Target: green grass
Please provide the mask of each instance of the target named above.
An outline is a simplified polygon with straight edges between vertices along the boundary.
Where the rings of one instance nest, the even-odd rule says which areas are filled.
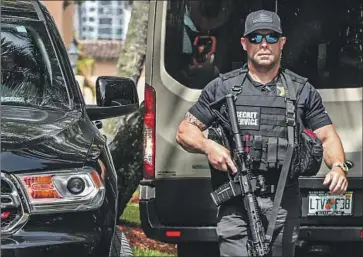
[[[136,256],[172,256],[172,255],[154,250],[146,249],[142,249],[138,247],[134,247],[133,250],[133,255]]]
[[[126,207],[123,213],[120,218],[121,221],[126,223],[135,225],[140,227],[141,225],[139,210],[139,206],[138,203],[130,202],[129,202]],[[139,193],[139,188],[138,186],[135,192],[134,192],[132,197],[138,197]]]
[[[141,224],[139,210],[139,205],[136,203],[128,203],[127,206],[124,211],[120,218],[120,220],[124,221],[124,222],[133,224],[139,226],[141,226]]]
[[[129,202],[120,218],[120,221],[124,223],[139,227],[141,226],[140,216],[139,209],[139,204],[137,203]],[[171,254],[150,249],[144,249],[139,247],[131,246],[132,247],[133,255],[136,256],[173,256]],[[138,197],[139,192],[139,188],[138,188],[133,195]]]

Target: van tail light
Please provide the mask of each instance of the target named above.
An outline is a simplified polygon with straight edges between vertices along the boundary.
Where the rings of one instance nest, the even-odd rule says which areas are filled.
[[[156,98],[156,94],[154,88],[147,84],[145,84],[144,112],[144,131],[143,129],[144,143],[143,147],[144,149],[144,179],[150,179],[154,178],[155,174],[155,137],[156,129],[155,131],[156,123],[156,106],[155,102]]]
[[[167,237],[181,237],[181,232],[179,231],[165,231],[166,238]]]

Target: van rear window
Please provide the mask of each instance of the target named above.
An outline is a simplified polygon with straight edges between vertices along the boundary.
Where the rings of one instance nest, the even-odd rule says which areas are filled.
[[[283,66],[303,76],[307,77],[316,88],[344,88],[363,87],[363,5],[360,0],[333,1],[327,0],[316,1],[312,0],[296,0],[294,1],[278,1],[277,10],[281,18],[284,34],[287,38],[287,43],[283,52],[282,61]],[[240,67],[246,62],[246,55],[240,43],[244,28],[244,20],[249,12],[259,9],[275,10],[275,1],[257,1],[262,3],[260,5],[253,0],[219,0],[213,1],[207,0],[193,1],[183,0],[185,1],[169,1],[167,11],[165,45],[165,66],[167,71],[175,80],[189,88],[198,89],[203,89],[208,82],[221,74]]]

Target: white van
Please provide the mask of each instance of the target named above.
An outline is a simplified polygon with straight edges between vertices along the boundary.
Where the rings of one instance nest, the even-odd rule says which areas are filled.
[[[283,53],[283,65],[293,71],[308,78],[319,91],[328,112],[342,140],[348,162],[351,167],[348,177],[349,187],[346,195],[333,198],[326,194],[327,190],[322,184],[324,175],[328,171],[324,164],[316,177],[301,177],[300,184],[303,197],[302,220],[298,254],[304,251],[327,251],[331,252],[358,247],[363,251],[363,187],[362,158],[362,95],[363,73],[363,5],[361,0],[332,1],[326,0],[265,1],[247,0],[183,0],[169,1],[150,1],[145,87],[144,154],[144,178],[141,182],[140,209],[143,230],[149,237],[160,241],[178,244],[178,254],[189,256],[193,254],[201,256],[218,255],[216,228],[216,209],[211,198],[210,172],[206,155],[186,153],[175,141],[177,127],[188,110],[197,99],[205,85],[219,74],[241,67],[246,61],[246,56],[239,42],[244,30],[244,20],[249,12],[262,8],[275,11],[281,16],[284,33],[288,40]],[[329,199],[335,202],[332,206],[323,204]]]

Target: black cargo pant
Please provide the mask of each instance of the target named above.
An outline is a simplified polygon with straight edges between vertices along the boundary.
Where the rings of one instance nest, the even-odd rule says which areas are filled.
[[[295,253],[295,245],[298,235],[300,225],[301,211],[301,197],[298,183],[296,182],[285,189],[277,217],[272,243],[271,256],[284,256],[293,257]],[[218,235],[220,254],[222,256],[248,256],[246,248],[246,243],[248,238],[246,222],[247,218],[241,201],[240,199],[233,199],[219,207],[218,214],[217,235]],[[262,213],[262,221],[266,230],[268,225],[268,219],[271,217],[274,198],[274,194],[269,196],[257,197]]]

